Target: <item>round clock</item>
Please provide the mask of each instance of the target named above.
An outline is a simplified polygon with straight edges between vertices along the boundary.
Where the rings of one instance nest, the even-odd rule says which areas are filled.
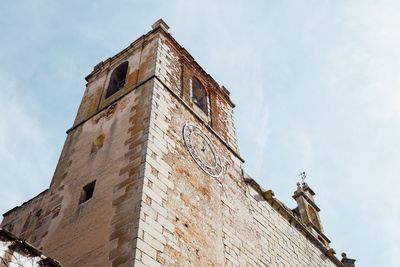
[[[183,137],[187,148],[192,157],[202,170],[211,176],[217,178],[222,175],[223,169],[220,158],[218,156],[214,145],[211,141],[199,128],[194,125],[186,124],[183,128]]]

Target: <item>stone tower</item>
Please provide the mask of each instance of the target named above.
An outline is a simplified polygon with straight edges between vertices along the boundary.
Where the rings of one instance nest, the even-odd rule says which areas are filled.
[[[67,138],[49,188],[34,198],[4,214],[3,227],[38,247],[47,255],[58,260],[65,266],[284,266],[346,266],[336,258],[328,240],[319,238],[295,211],[289,209],[273,196],[273,192],[264,190],[243,171],[243,161],[238,150],[233,115],[234,105],[226,88],[218,84],[168,32],[168,26],[160,19],[152,26],[152,30],[135,41],[115,56],[99,63],[86,78],[87,84],[74,124],[67,132]]]

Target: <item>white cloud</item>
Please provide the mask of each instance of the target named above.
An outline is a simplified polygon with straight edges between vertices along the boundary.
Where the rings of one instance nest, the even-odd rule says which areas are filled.
[[[0,96],[0,114],[2,118],[0,121],[0,181],[4,189],[0,195],[0,210],[4,212],[22,203],[27,200],[27,196],[31,197],[45,189],[49,182],[49,178],[54,167],[52,165],[53,150],[48,147],[47,136],[44,130],[25,108],[18,95],[21,90],[17,88],[13,82],[0,75]]]

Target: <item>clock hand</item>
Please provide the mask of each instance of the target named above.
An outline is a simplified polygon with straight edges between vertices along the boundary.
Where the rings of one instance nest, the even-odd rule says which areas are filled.
[[[202,143],[203,146],[201,150],[203,151],[201,152],[205,152],[206,148],[206,145],[204,139]]]

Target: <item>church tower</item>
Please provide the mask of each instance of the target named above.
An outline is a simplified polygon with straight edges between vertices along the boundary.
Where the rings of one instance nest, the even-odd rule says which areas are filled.
[[[218,84],[169,33],[167,24],[161,20],[152,25],[152,30],[135,41],[116,55],[97,64],[86,78],[87,85],[73,125],[67,132],[67,138],[49,188],[34,198],[6,213],[1,226],[26,240],[66,266],[292,266],[345,266],[335,256],[325,239],[316,238],[295,213],[262,188],[243,171],[243,161],[238,150],[233,115],[234,105],[226,88]],[[310,222],[322,232],[317,212],[315,221],[311,216]]]

